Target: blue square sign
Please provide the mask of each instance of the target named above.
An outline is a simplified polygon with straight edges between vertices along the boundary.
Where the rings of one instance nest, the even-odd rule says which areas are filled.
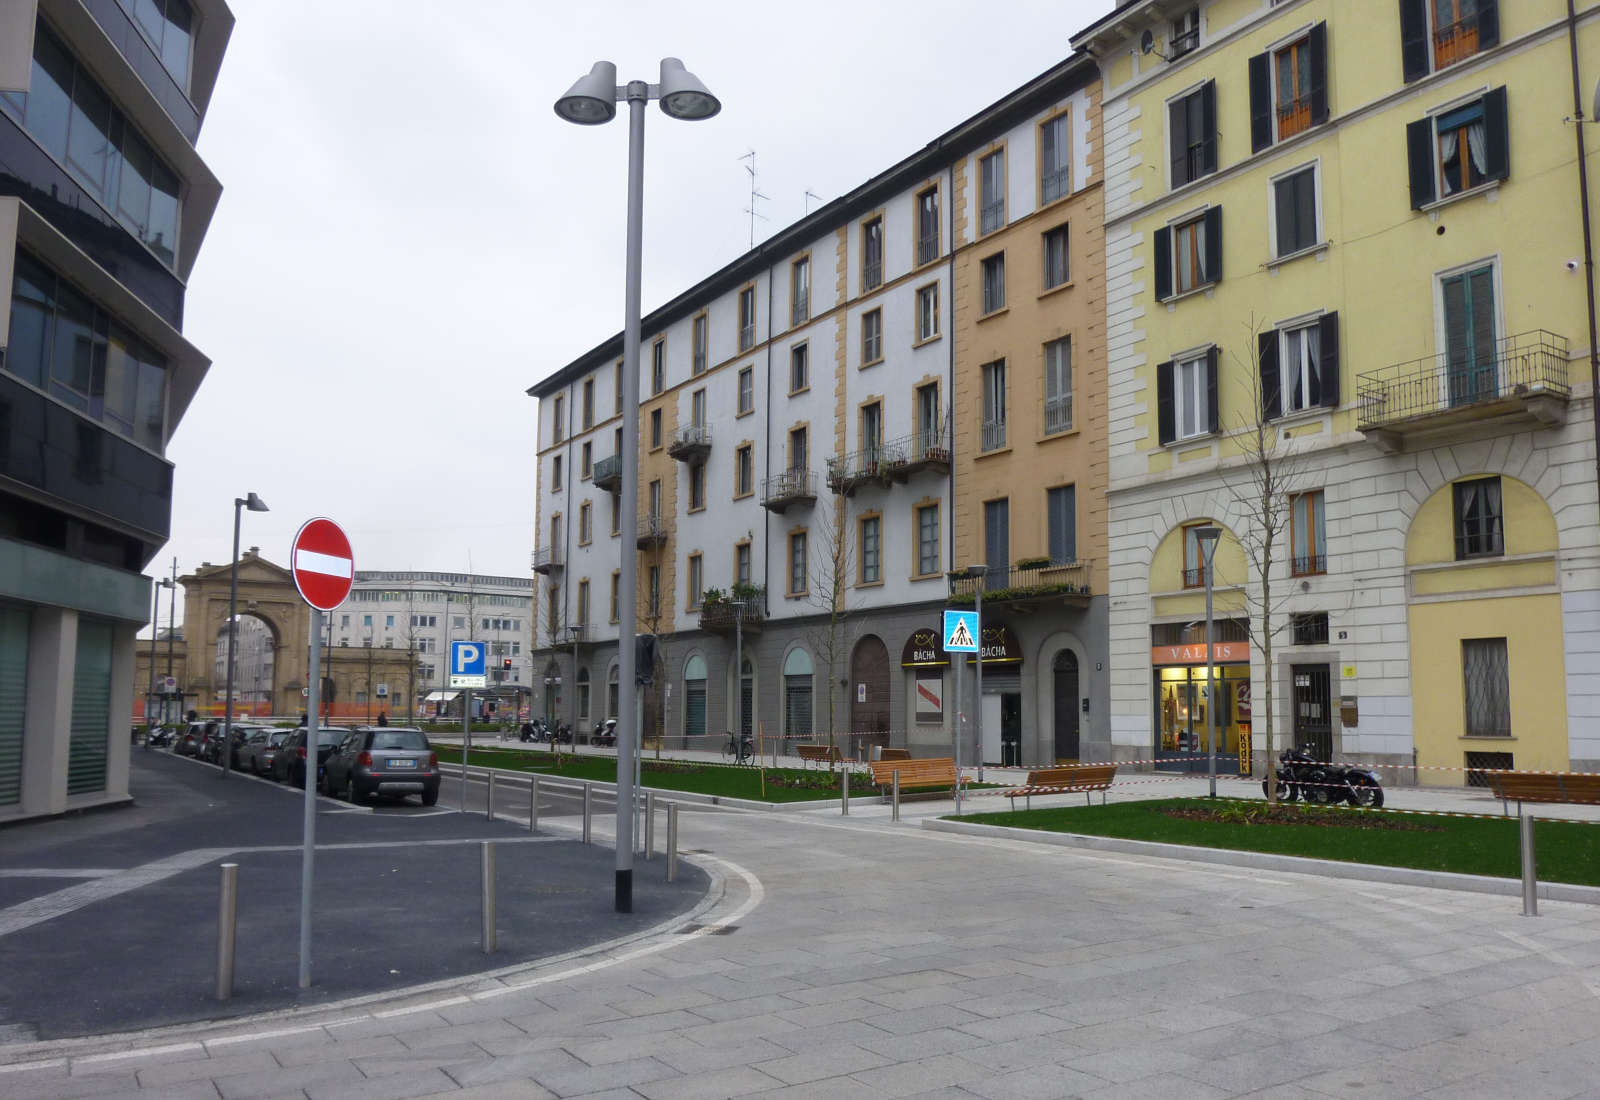
[[[978,651],[978,615],[976,611],[956,611],[946,610],[944,614],[943,647],[946,652],[955,652],[959,651],[974,652]]]
[[[450,688],[486,687],[486,643],[475,641],[451,641],[450,646]]]

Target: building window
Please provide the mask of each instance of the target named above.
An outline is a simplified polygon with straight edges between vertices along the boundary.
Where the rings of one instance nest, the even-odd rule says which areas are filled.
[[[1340,401],[1337,313],[1329,313],[1310,324],[1263,333],[1257,338],[1263,411],[1268,420],[1283,414],[1321,407],[1337,407]]]
[[[1500,477],[1490,477],[1458,482],[1453,485],[1453,510],[1456,559],[1461,560],[1477,557],[1498,556],[1504,554],[1503,531],[1502,489]]]
[[[883,278],[883,221],[881,217],[875,217],[862,224],[862,251],[861,284],[863,294],[881,285]]]
[[[861,407],[858,440],[864,459],[869,462],[877,462],[881,460],[883,440],[883,421],[882,406],[880,402],[872,402]]]
[[[1047,204],[1070,193],[1070,160],[1071,152],[1068,129],[1070,115],[1062,114],[1043,123],[1040,127],[1040,204]]]
[[[939,336],[939,285],[935,283],[921,288],[917,292],[917,342],[923,342]]]
[[[707,370],[708,316],[705,312],[694,317],[692,324],[692,373],[697,376]]]
[[[1005,307],[1006,303],[1005,272],[1005,256],[1003,252],[986,258],[982,262],[981,313],[985,315],[993,313]]]
[[[559,455],[553,456],[552,463],[552,491],[560,491],[563,487],[563,456]]]
[[[809,257],[803,257],[794,261],[791,267],[791,326],[801,325],[809,319],[810,297]]]
[[[1506,88],[1502,85],[1474,101],[1429,118],[1407,124],[1408,157],[1412,207],[1417,210],[1429,204],[1509,176],[1509,137]]]
[[[553,397],[552,410],[552,443],[559,444],[565,439],[564,395],[558,394]]]
[[[650,482],[648,488],[648,515],[654,522],[663,517],[663,497],[662,480],[658,478]]]
[[[1004,150],[998,150],[979,160],[980,212],[980,236],[994,231],[1005,225],[1005,163]]]
[[[617,537],[620,533],[620,509],[619,496],[615,494],[607,494],[610,498],[610,534]]]
[[[739,350],[743,352],[753,347],[755,342],[756,316],[755,287],[749,286],[740,290],[738,298],[739,326]]]
[[[652,619],[658,617],[660,613],[661,569],[660,565],[651,565],[648,574],[647,601],[647,613]]]
[[[1273,180],[1272,186],[1274,208],[1273,221],[1275,241],[1274,255],[1281,258],[1315,247],[1321,240],[1318,212],[1317,170],[1314,164]]]
[[[118,0],[119,4],[133,17],[136,24],[149,41],[167,71],[185,93],[190,91],[190,53],[194,30],[193,10],[185,0]]]
[[[789,432],[789,468],[792,473],[804,474],[809,468],[808,445],[808,427],[796,427]]]
[[[1402,0],[1400,6],[1401,40],[1404,81],[1411,82],[1499,44],[1498,0]]]
[[[1183,531],[1184,548],[1183,571],[1183,583],[1185,588],[1203,587],[1206,583],[1205,566],[1205,557],[1198,538],[1198,532],[1203,528],[1213,525],[1208,522],[1185,525]]]
[[[1048,550],[1052,564],[1068,564],[1076,561],[1076,509],[1075,484],[1048,489],[1047,495]]]
[[[1215,81],[1208,81],[1200,88],[1168,104],[1169,122],[1171,185],[1175,190],[1218,169],[1217,148],[1216,93]]]
[[[863,585],[877,584],[882,581],[881,564],[881,516],[865,516],[859,520],[859,550],[860,560],[859,583]]]
[[[1222,270],[1222,240],[1221,207],[1212,207],[1202,214],[1156,231],[1154,238],[1156,293],[1158,300],[1163,300],[1195,290],[1220,280]]]
[[[1010,566],[1009,541],[1009,497],[984,502],[984,561],[987,566],[988,576],[985,583],[988,588],[999,588],[1005,585]]]
[[[1006,384],[1006,364],[1004,359],[982,365],[981,371],[982,400],[981,443],[982,452],[995,450],[1006,446],[1007,399]]]
[[[738,402],[737,409],[738,415],[745,415],[753,412],[753,366],[747,366],[740,369],[738,373]]]
[[[1327,49],[1326,24],[1318,23],[1303,37],[1273,51],[1252,56],[1248,64],[1252,152],[1258,151],[1326,121],[1329,115],[1327,92]]]
[[[588,545],[591,540],[591,502],[585,501],[580,504],[579,519],[579,545]]]
[[[651,352],[651,391],[652,395],[660,394],[664,389],[665,381],[665,337],[661,337],[652,343]]]
[[[807,390],[809,386],[808,369],[808,344],[799,344],[791,348],[789,388],[790,395]]]
[[[609,622],[617,623],[619,619],[620,574],[614,570],[610,578],[609,601]]]
[[[1191,8],[1172,20],[1169,47],[1170,60],[1174,60],[1196,49],[1199,43],[1200,29],[1198,8]]]
[[[705,508],[705,465],[701,463],[690,466],[689,487],[689,499],[688,510],[692,512]]]
[[[1462,661],[1465,692],[1465,735],[1471,737],[1511,737],[1508,647],[1506,638],[1462,639]]]
[[[1068,226],[1061,225],[1043,234],[1043,259],[1044,263],[1043,278],[1044,289],[1048,290],[1067,283],[1070,277],[1070,269],[1068,243]]]
[[[918,576],[930,576],[938,573],[940,568],[940,539],[939,520],[940,506],[936,503],[916,507],[917,570]]]
[[[751,582],[751,544],[747,542],[741,542],[735,545],[735,553],[734,584],[748,586]]]
[[[808,589],[807,540],[807,531],[796,531],[789,535],[788,571],[789,595],[804,595]]]
[[[882,309],[874,309],[863,314],[861,321],[861,365],[865,366],[881,361],[883,357],[882,340]]]
[[[1218,351],[1214,346],[1202,354],[1162,363],[1158,367],[1158,434],[1161,445],[1218,431],[1217,386]]]
[[[621,416],[624,410],[624,362],[618,361],[615,366],[615,384],[614,388],[615,414]]]
[[[584,381],[582,391],[582,426],[586,430],[593,426],[594,418],[594,381],[592,377]]]
[[[578,585],[577,596],[577,613],[574,625],[581,628],[587,625],[589,621],[590,599],[590,583],[588,579],[581,579]]]
[[[703,556],[697,553],[688,556],[688,609],[693,610],[699,609],[702,603],[703,583]]]
[[[939,209],[939,194],[937,186],[931,186],[916,196],[918,233],[916,245],[916,255],[918,267],[931,262],[939,257],[941,231]]]
[[[1323,490],[1294,494],[1291,499],[1291,573],[1296,576],[1322,574],[1327,572],[1325,537],[1326,533],[1325,508]]]
[[[1496,336],[1496,308],[1493,266],[1484,266],[1440,279],[1440,288],[1445,326],[1445,355],[1449,402],[1452,407],[1476,403],[1497,396],[1499,389],[1499,354]]]
[[[1326,612],[1291,614],[1291,644],[1298,646],[1307,645],[1326,645],[1329,641],[1329,618]]]
[[[706,392],[703,387],[692,392],[691,397],[691,425],[696,428],[704,428],[706,423]]]
[[[663,434],[662,411],[659,407],[650,412],[650,449],[658,449],[662,446]]]
[[[753,492],[753,444],[743,444],[736,449],[736,465],[735,494],[736,498],[747,496]]]
[[[1045,435],[1052,435],[1071,430],[1073,426],[1073,403],[1071,337],[1064,337],[1045,345],[1044,351],[1045,371]]]
[[[589,479],[592,475],[592,441],[585,441],[580,447],[581,465],[581,479]]]

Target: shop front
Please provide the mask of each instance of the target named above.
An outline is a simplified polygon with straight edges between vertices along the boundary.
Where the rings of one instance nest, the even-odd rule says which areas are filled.
[[[949,736],[945,729],[945,703],[946,685],[945,674],[950,665],[949,656],[943,649],[938,629],[924,626],[913,631],[906,641],[902,651],[901,666],[909,701],[906,711],[910,718],[903,747],[922,746],[926,751],[935,746],[948,746]]]
[[[1022,721],[1021,675],[1023,663],[1023,651],[1018,635],[1007,625],[983,621],[979,654],[968,654],[966,664],[975,669],[977,658],[981,656],[983,673],[982,698],[980,702],[982,759],[984,763],[1017,767],[1021,762]]]
[[[1211,643],[1212,680],[1207,684],[1207,647],[1204,643],[1152,646],[1156,740],[1154,752],[1157,770],[1208,773],[1210,753],[1209,730],[1216,734],[1216,769],[1219,774],[1249,774],[1252,712],[1248,642],[1240,641]]]

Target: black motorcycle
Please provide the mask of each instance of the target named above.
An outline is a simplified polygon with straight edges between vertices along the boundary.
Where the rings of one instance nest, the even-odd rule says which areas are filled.
[[[1278,797],[1281,801],[1292,802],[1303,796],[1308,803],[1327,805],[1348,801],[1350,805],[1363,808],[1380,808],[1385,800],[1377,772],[1354,767],[1318,761],[1303,749],[1288,749],[1280,754],[1277,776]],[[1267,793],[1268,783],[1263,779],[1263,793]]]
[[[596,724],[589,738],[592,744],[603,746],[614,746],[616,742],[616,718],[611,718]]]
[[[519,735],[520,741],[527,743],[541,740],[542,723],[537,721],[530,721],[523,724],[520,729]]]

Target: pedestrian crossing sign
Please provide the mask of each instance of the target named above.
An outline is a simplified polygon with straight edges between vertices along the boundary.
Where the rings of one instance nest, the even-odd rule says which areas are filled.
[[[979,648],[977,639],[978,629],[978,616],[976,612],[946,610],[944,614],[943,647],[945,651],[961,651],[976,652]]]

